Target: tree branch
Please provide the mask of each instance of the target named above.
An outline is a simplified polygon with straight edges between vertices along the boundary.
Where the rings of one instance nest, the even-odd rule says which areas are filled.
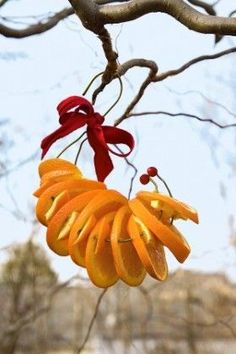
[[[166,72],[156,75],[154,65],[156,65],[155,62],[136,59],[131,60],[123,64],[117,71],[124,74],[127,70],[134,66],[143,66],[150,67],[150,72],[147,78],[143,82],[137,95],[136,95],[120,118],[117,119],[114,124],[116,126],[120,124],[124,120],[130,117],[131,115],[130,113],[142,97],[146,89],[151,83],[156,82],[162,81],[170,76],[174,76],[181,73],[187,69],[191,66],[202,61],[215,59],[231,53],[236,52],[236,47],[233,47],[226,50],[210,55],[205,55],[197,57],[191,60],[183,65],[179,68],[174,70],[170,70]],[[157,65],[156,68],[157,71]]]
[[[0,7],[1,7],[9,1],[7,0],[0,0]]]
[[[149,68],[150,70],[148,75],[141,85],[139,90],[137,94],[130,103],[123,114],[115,123],[115,125],[117,125],[121,123],[124,119],[126,119],[129,114],[143,96],[146,89],[152,82],[154,82],[156,75],[158,71],[158,67],[156,63],[153,61],[142,59],[132,59],[119,66],[118,71],[118,75],[123,75],[130,69],[136,66]]]
[[[113,5],[104,5],[99,8],[100,17],[104,25],[107,24],[126,22],[136,19],[149,13],[160,12],[168,14],[188,28],[197,32],[226,35],[236,35],[236,20],[232,18],[221,17],[202,14],[191,6],[187,4],[182,0],[134,0],[125,4]]]
[[[174,76],[181,73],[187,69],[191,66],[198,63],[206,60],[210,60],[222,57],[222,56],[230,54],[236,52],[236,47],[233,47],[226,50],[210,55],[205,55],[197,57],[191,60],[180,67],[180,68],[167,71],[156,76],[155,81],[156,82],[162,81],[166,79],[167,77]]]
[[[214,5],[215,7],[216,3],[212,4],[209,4],[203,1],[199,0],[188,0],[188,2],[195,6],[197,6],[203,8],[206,12],[207,13],[212,16],[217,16],[217,14],[214,8]],[[223,37],[222,35],[216,34],[215,35],[215,43],[218,43]]]
[[[125,118],[142,116],[153,115],[166,115],[172,117],[177,117],[184,116],[190,118],[195,119],[202,122],[207,122],[212,124],[218,127],[218,128],[225,129],[229,128],[236,127],[236,123],[233,123],[224,125],[217,122],[210,118],[202,118],[196,115],[182,112],[177,113],[173,113],[164,111],[147,111],[149,112],[131,113]],[[119,123],[121,122],[120,120]]]
[[[99,6],[92,0],[69,0],[70,3],[74,9],[75,13],[77,14],[85,28],[95,33],[95,34],[99,34],[102,32],[104,25],[102,21],[101,20],[99,13]]]
[[[102,83],[99,92],[103,90],[106,85],[110,82],[117,68],[117,57],[118,57],[117,53],[113,50],[111,38],[109,33],[101,20],[101,17],[99,13],[99,7],[94,1],[90,0],[69,0],[76,13],[80,19],[84,27],[96,34],[97,34],[102,43],[103,49],[108,63],[103,75],[102,79]]]
[[[89,339],[92,329],[99,311],[100,304],[102,300],[108,289],[109,288],[105,288],[101,293],[98,298],[93,315],[90,321],[87,332],[81,345],[76,349],[76,353],[78,354],[82,352]]]
[[[195,6],[203,8],[209,15],[215,16],[217,15],[215,10],[214,8],[214,4],[212,5],[200,0],[187,0],[189,3]]]
[[[157,72],[158,68],[156,63],[154,61],[150,60],[142,59],[143,58],[139,58],[135,59],[132,59],[118,66],[117,73],[117,75],[122,76],[126,74],[126,72],[132,68],[137,67],[149,68],[153,73],[156,72]]]
[[[12,28],[3,24],[0,23],[0,34],[6,37],[13,38],[23,38],[43,33],[51,29],[57,25],[60,21],[68,17],[69,16],[74,14],[74,12],[73,8],[66,8],[48,18],[47,19],[47,20],[43,22],[41,21],[32,25],[28,26],[27,28],[21,29]]]

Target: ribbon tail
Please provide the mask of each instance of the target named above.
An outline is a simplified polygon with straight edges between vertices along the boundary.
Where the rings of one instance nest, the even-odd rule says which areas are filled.
[[[43,158],[53,144],[58,140],[64,137],[79,128],[85,125],[86,121],[83,116],[78,117],[78,113],[77,116],[75,116],[69,120],[65,122],[62,126],[49,135],[44,138],[41,143],[41,145],[42,153],[41,158]]]
[[[131,153],[133,149],[135,144],[133,136],[128,132],[122,129],[116,127],[108,126],[102,126],[103,134],[104,134],[105,144],[123,144],[129,147],[129,151],[126,153],[119,153],[113,150],[107,146],[108,150],[115,155],[121,157],[126,157]]]
[[[101,149],[100,151],[96,152],[95,151],[94,160],[95,169],[98,181],[99,181],[103,182],[109,174],[110,174],[114,167],[111,159],[107,150],[102,151]]]
[[[94,164],[97,177],[98,181],[99,181],[103,182],[113,169],[113,164],[111,159],[109,155],[109,152],[104,139],[103,131],[101,127],[97,127],[94,129],[87,129],[87,133],[88,139],[90,145],[94,151]]]

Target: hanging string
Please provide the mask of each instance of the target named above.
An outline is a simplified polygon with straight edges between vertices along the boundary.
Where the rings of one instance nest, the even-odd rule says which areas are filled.
[[[82,94],[82,96],[85,96],[91,86],[96,79],[104,73],[105,72],[101,72],[99,73],[92,78]]]
[[[77,138],[72,142],[65,147],[57,156],[58,159],[68,148],[69,148],[80,140],[86,133],[86,131],[84,132]]]
[[[81,143],[78,151],[76,155],[76,157],[74,163],[76,166],[77,164],[77,162],[81,151],[84,143],[89,139],[87,138],[85,138]]]
[[[104,117],[114,108],[121,98],[123,91],[123,83],[120,77],[121,76],[116,77],[118,78],[120,85],[120,91],[117,99],[116,100],[109,109],[105,112]]]
[[[105,117],[117,104],[122,96],[123,92],[123,83],[120,76],[117,76],[117,78],[119,81],[120,85],[120,89],[118,97],[114,103],[111,106],[104,114],[103,116]],[[82,94],[82,96],[85,96],[95,80],[105,72],[100,72],[91,79],[89,83],[85,89]]]

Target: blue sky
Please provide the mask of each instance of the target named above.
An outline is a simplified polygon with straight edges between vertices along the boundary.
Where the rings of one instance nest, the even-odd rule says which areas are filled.
[[[8,151],[6,156],[11,167],[38,151],[38,158],[0,181],[1,187],[0,216],[2,227],[1,248],[13,242],[22,242],[29,236],[32,227],[33,209],[35,201],[31,194],[38,184],[37,168],[40,153],[39,148],[41,138],[57,127],[56,105],[65,97],[81,93],[91,77],[104,68],[105,61],[99,41],[94,35],[83,29],[76,17],[71,17],[52,30],[42,35],[19,40],[0,38],[0,97],[1,107],[0,118],[9,120],[8,124],[2,127],[2,134],[15,143]],[[235,186],[235,130],[221,131],[215,127],[185,118],[169,118],[165,116],[133,117],[120,126],[130,131],[135,135],[137,143],[136,150],[130,157],[142,174],[150,164],[157,166],[161,174],[168,182],[175,197],[184,201],[197,208],[200,216],[199,227],[190,223],[179,223],[179,227],[192,246],[192,254],[184,265],[179,265],[173,257],[168,254],[170,269],[178,267],[206,271],[223,271],[235,279],[235,253],[229,243],[230,231],[228,220],[230,215],[235,216],[236,191]],[[108,26],[118,50],[120,63],[133,57],[157,60],[160,71],[176,68],[195,56],[211,53],[225,49],[234,44],[232,39],[225,39],[214,49],[213,36],[197,34],[188,30],[166,15],[153,14],[124,25]],[[233,91],[235,54],[219,60],[196,65],[181,75],[151,86],[136,109],[137,112],[152,110],[167,110],[171,112],[183,111],[198,114],[206,118],[211,117],[223,123],[235,121],[235,117],[231,116],[224,110],[206,101],[197,93],[185,93],[189,91],[199,91],[211,99],[219,102],[236,112]],[[35,2],[28,0],[17,2],[13,1],[3,8],[3,15],[20,16],[40,14],[59,9],[68,5],[68,1],[47,1]],[[128,102],[137,91],[138,85],[145,76],[146,70],[134,69],[124,81],[124,94],[120,102],[106,119],[110,125],[123,111]],[[107,180],[108,186],[127,193],[131,171],[126,172],[126,166],[123,161],[115,160],[115,170]],[[45,229],[41,226],[38,239],[45,248],[53,263],[63,279],[78,270],[68,258],[60,258],[47,249],[44,236]],[[115,82],[99,96],[95,107],[103,113],[117,95],[118,86]],[[88,147],[83,150],[79,165],[87,176],[94,177],[93,167],[90,161],[91,153]],[[16,203],[25,220],[18,220],[8,211],[15,208]],[[226,14],[231,10],[232,1],[226,1],[217,8],[222,9],[222,14]],[[54,146],[48,156],[55,156],[66,143],[61,142]],[[134,188],[134,192],[143,188],[137,179]],[[73,160],[76,151],[72,151],[66,157]],[[226,198],[221,197],[223,188],[226,192]]]

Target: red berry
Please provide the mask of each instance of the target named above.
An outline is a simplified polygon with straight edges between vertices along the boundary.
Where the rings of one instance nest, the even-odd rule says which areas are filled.
[[[140,176],[140,182],[144,185],[148,184],[150,180],[150,179],[149,175],[145,174],[144,174]]]
[[[157,168],[155,167],[149,167],[147,170],[148,175],[152,177],[153,177],[157,176],[158,172]]]

